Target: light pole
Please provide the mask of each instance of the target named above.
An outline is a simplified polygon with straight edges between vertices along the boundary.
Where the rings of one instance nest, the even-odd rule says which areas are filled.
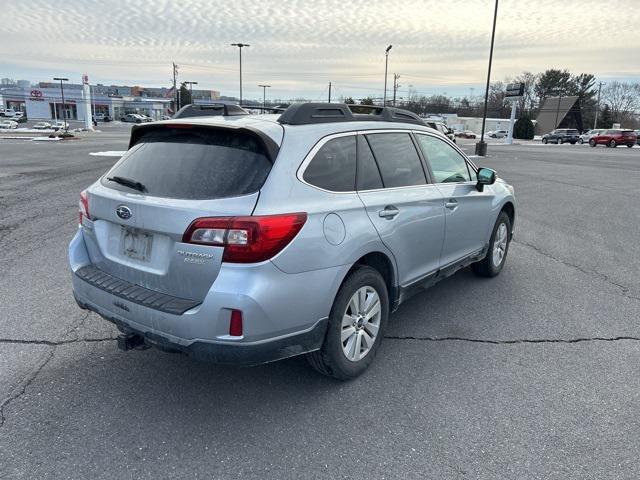
[[[482,156],[486,156],[487,149],[487,145],[484,141],[484,137],[487,113],[488,98],[490,83],[492,60],[496,26],[498,7],[498,0],[495,0],[495,5],[491,41],[489,61],[484,104],[484,109],[482,125],[481,140],[476,144],[475,151],[476,155]]]
[[[392,47],[392,45],[390,45],[386,48],[385,53],[385,69],[384,88],[383,103],[383,107],[386,106],[387,85],[387,76],[388,62],[388,58],[389,52]]]
[[[263,107],[266,107],[266,88],[270,88],[272,86],[268,85],[257,85],[262,88],[263,88]]]
[[[62,106],[64,125],[65,133],[68,133],[68,124],[66,118],[65,101],[64,96],[63,81],[68,81],[68,78],[56,77],[54,77],[54,81],[60,81],[61,94],[62,102]]]
[[[190,103],[193,104],[194,104],[193,94],[192,91],[192,86],[194,85],[198,85],[198,82],[190,81],[185,81],[184,84],[188,84],[190,89]]]
[[[239,48],[239,78],[240,96],[240,100],[239,104],[242,105],[243,98],[242,95],[242,49],[243,47],[247,47],[251,46],[249,44],[239,43],[232,43],[231,46],[234,46]]]

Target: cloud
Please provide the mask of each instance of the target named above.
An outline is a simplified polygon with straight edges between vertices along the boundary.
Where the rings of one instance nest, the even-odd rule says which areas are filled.
[[[389,59],[389,70],[405,76],[418,90],[453,89],[482,84],[485,76],[493,11],[493,0],[352,0],[233,1],[175,0],[67,0],[53,3],[47,0],[32,0],[28,2],[3,2],[3,27],[0,31],[0,75],[12,77],[62,72],[88,73],[92,79],[118,83],[168,85],[172,60],[180,65],[180,78],[198,81],[201,86],[222,90],[223,94],[237,94],[238,51],[228,44],[241,41],[252,45],[243,50],[245,91],[250,95],[261,95],[257,83],[267,82],[273,86],[269,94],[286,97],[321,93],[330,80],[338,93],[364,95],[382,90],[385,46],[393,44]],[[601,76],[640,77],[640,63],[636,62],[638,38],[635,27],[640,21],[640,10],[623,0],[608,0],[607,10],[625,13],[626,18],[613,25],[594,12],[602,11],[600,1],[579,0],[524,2],[520,0],[501,0],[494,58],[494,78],[516,75],[524,70],[539,71],[552,67],[567,68],[575,72],[589,72]]]

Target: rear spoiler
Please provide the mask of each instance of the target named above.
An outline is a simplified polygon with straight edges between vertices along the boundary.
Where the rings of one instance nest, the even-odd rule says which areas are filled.
[[[279,151],[279,145],[270,137],[260,130],[248,126],[220,125],[214,125],[187,123],[166,121],[166,123],[157,123],[137,124],[132,127],[128,149],[132,148],[140,139],[144,134],[155,131],[161,131],[170,129],[174,129],[228,130],[233,130],[237,132],[250,135],[258,140],[263,146],[271,163],[274,163]]]

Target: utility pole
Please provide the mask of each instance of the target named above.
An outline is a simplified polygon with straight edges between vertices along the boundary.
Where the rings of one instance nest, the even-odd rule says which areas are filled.
[[[55,82],[56,81],[60,81],[61,94],[62,100],[62,107],[63,117],[64,123],[65,133],[68,133],[68,125],[66,117],[65,101],[64,96],[63,81],[68,81],[68,78],[54,77]]]
[[[398,79],[400,78],[400,75],[394,73],[394,77],[393,94],[393,106],[397,105],[396,104],[396,97],[397,91],[400,86],[398,83]]]
[[[257,85],[262,88],[263,88],[263,107],[266,107],[266,88],[270,88],[272,86],[268,85]]]
[[[487,111],[490,82],[493,52],[498,8],[498,0],[495,0],[495,5],[493,23],[491,41],[486,87],[485,94],[482,127],[481,137],[480,142],[476,143],[475,153],[480,156],[486,156],[487,146],[486,142],[484,142],[484,137],[486,122]]]
[[[329,82],[328,93],[328,103],[331,103],[331,92],[332,84],[333,83]]]
[[[595,129],[597,128],[597,124],[600,106],[601,90],[603,83],[604,82],[599,82],[597,104],[595,115],[594,126],[593,128]]]
[[[235,46],[239,48],[239,86],[240,98],[239,105],[242,105],[243,101],[242,88],[242,49],[243,47],[247,47],[251,46],[249,44],[239,43],[232,43],[231,46]]]
[[[383,107],[386,106],[387,85],[387,78],[388,62],[388,58],[389,52],[392,47],[392,45],[390,45],[386,48],[385,53],[385,69],[384,88],[383,103]]]
[[[173,61],[173,78],[174,100],[175,108],[174,115],[180,107],[179,104],[179,100],[177,87],[177,83],[178,66]]]

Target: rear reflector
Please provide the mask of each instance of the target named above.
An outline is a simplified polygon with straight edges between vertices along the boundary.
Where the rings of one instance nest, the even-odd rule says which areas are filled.
[[[226,217],[206,217],[197,219],[192,222],[184,233],[182,241],[187,243],[225,247],[222,261],[234,263],[253,263],[268,260],[277,254],[289,244],[305,224],[307,217],[307,213],[292,213],[288,214],[265,216]]]
[[[235,336],[239,337],[243,335],[243,322],[242,311],[233,309],[231,313],[229,328],[229,336]]]
[[[90,219],[89,210],[89,204],[88,195],[86,189],[80,193],[79,206],[79,225],[82,225],[83,221],[83,217]]]

